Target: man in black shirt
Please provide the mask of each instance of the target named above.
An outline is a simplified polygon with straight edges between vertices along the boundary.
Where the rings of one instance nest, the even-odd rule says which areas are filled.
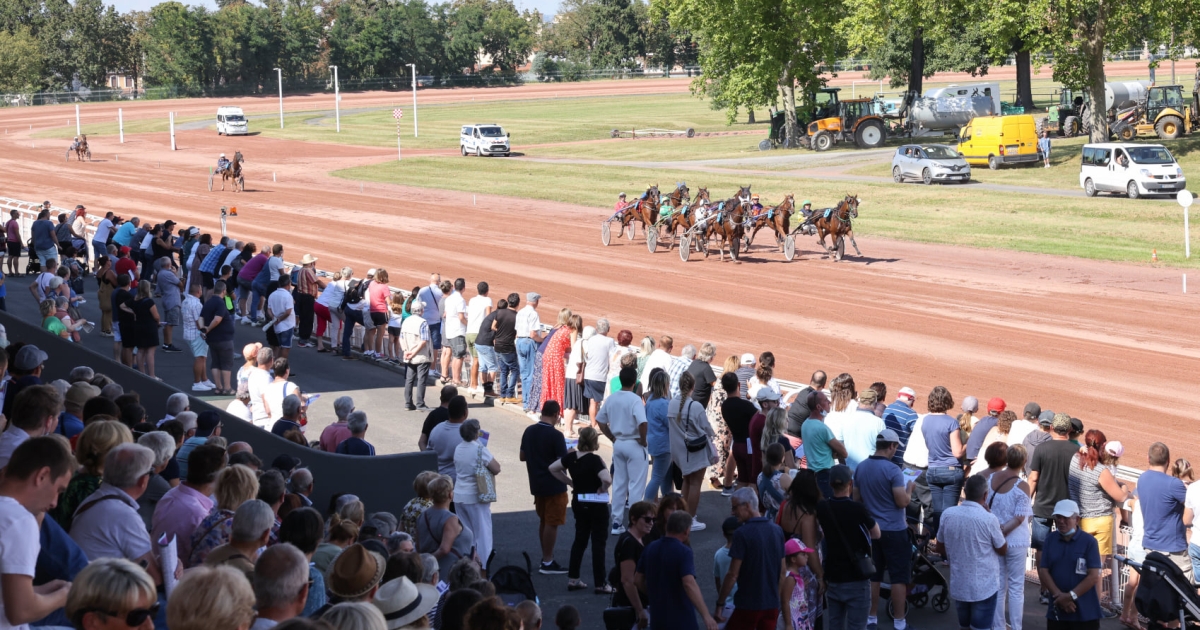
[[[217,386],[213,393],[220,395],[232,395],[236,392],[230,386],[231,373],[235,369],[233,344],[235,331],[232,317],[225,301],[226,291],[226,283],[217,281],[214,286],[213,295],[206,301],[201,312],[202,327],[198,330],[204,337],[209,347],[209,357],[212,380]]]
[[[456,385],[446,385],[441,389],[440,396],[440,406],[431,410],[424,421],[418,443],[418,450],[423,452],[427,449],[428,439],[434,427],[443,422],[449,420],[449,402],[459,394]]]
[[[793,396],[794,400],[788,408],[787,419],[788,423],[787,430],[788,435],[797,439],[801,438],[801,425],[811,416],[811,410],[808,405],[807,401],[809,393],[815,390],[824,390],[828,378],[824,371],[818,370],[813,373],[809,384],[800,390]]]
[[[881,538],[881,530],[864,505],[851,499],[853,481],[851,469],[844,465],[835,465],[830,470],[830,481],[834,494],[833,498],[819,502],[817,512],[818,521],[826,535],[826,554],[823,567],[826,584],[826,627],[835,628],[849,627],[860,628],[866,627],[871,598],[870,587],[871,575],[862,575],[859,570],[859,558],[872,556],[872,541]]]
[[[715,355],[716,351],[715,345],[705,342],[697,353],[696,357],[686,371],[695,378],[695,385],[691,397],[706,408],[717,380],[710,364]]]
[[[498,371],[498,363],[494,345],[495,333],[493,326],[497,312],[501,309],[507,309],[508,304],[506,299],[501,299],[496,309],[486,315],[481,322],[475,341],[475,346],[480,366],[480,376],[485,397],[496,397],[500,395],[494,388],[494,380]]]
[[[750,435],[749,423],[758,410],[752,402],[740,397],[740,381],[735,373],[724,373],[721,378],[721,385],[727,396],[721,407],[721,413],[729,430],[733,455],[728,461],[724,473],[722,496],[732,495],[733,465],[737,467],[737,482],[740,487],[753,487],[756,481],[752,475],[751,456],[748,452],[747,445]]]
[[[1071,430],[1071,417],[1064,413],[1059,413],[1053,418],[1051,440],[1039,445],[1032,456],[1028,481],[1033,498],[1032,547],[1040,551],[1053,522],[1053,510],[1058,501],[1070,498],[1069,479],[1072,459],[1079,450],[1078,446],[1068,440]]]
[[[516,314],[515,310],[520,301],[520,296],[515,293],[511,293],[506,300],[501,300],[508,305],[508,309],[498,305],[494,315],[494,320],[492,326],[494,332],[493,345],[497,359],[499,376],[501,387],[500,402],[506,402],[510,403],[519,402],[520,398],[516,396],[516,387],[519,374],[519,366],[516,351]]]

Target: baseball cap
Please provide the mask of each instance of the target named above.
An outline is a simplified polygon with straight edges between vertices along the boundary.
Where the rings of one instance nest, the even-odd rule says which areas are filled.
[[[76,210],[85,209],[87,208],[85,206],[81,204],[77,204],[75,208]]]
[[[1072,417],[1070,420],[1071,424],[1071,431],[1075,433],[1081,433],[1084,429],[1084,424],[1080,419]]]
[[[1006,408],[1006,404],[1004,400],[998,397],[994,397],[990,399],[987,405],[987,410],[990,412],[994,411],[999,412],[1003,412]]]
[[[812,553],[813,550],[804,545],[799,539],[792,538],[785,543],[784,550],[785,556],[791,556],[800,553]]]
[[[866,389],[859,392],[858,397],[858,401],[860,405],[868,405],[872,406],[878,401],[878,393],[871,389]]]
[[[288,454],[281,454],[274,459],[272,463],[272,467],[281,471],[289,473],[301,465],[301,461],[300,459]]]
[[[1071,417],[1065,413],[1058,413],[1054,415],[1052,426],[1056,432],[1065,433],[1070,431],[1072,427]]]
[[[979,408],[979,404],[978,399],[974,396],[967,396],[962,400],[961,409],[965,412],[976,412]]]
[[[1029,417],[1038,418],[1042,412],[1039,404],[1035,402],[1028,402],[1024,409],[1024,416]]]
[[[1055,415],[1053,411],[1049,410],[1045,410],[1040,413],[1038,417],[1039,425],[1044,426],[1052,426]]]
[[[28,372],[33,370],[44,363],[48,358],[47,354],[34,345],[25,345],[18,351],[13,363],[13,368],[18,371],[23,372]]]
[[[535,292],[527,292],[526,297],[527,303],[531,303],[533,302],[540,301],[541,296]]]
[[[722,522],[722,532],[727,535],[731,534],[739,528],[742,522],[735,516],[729,516]]]
[[[119,248],[119,253],[125,254],[129,254],[131,252],[131,248],[127,246],[123,246]]]
[[[850,484],[853,477],[851,469],[845,465],[840,464],[833,466],[830,470],[830,486],[845,486]]]
[[[780,395],[771,388],[763,386],[759,389],[756,395],[756,399],[760,401],[776,401],[780,400]]]
[[[193,226],[189,228],[188,233],[191,235],[195,235],[199,233],[199,228],[194,226]]]
[[[1080,512],[1078,505],[1075,501],[1069,499],[1065,499],[1057,502],[1054,507],[1053,516],[1063,516],[1067,517],[1074,516],[1078,516]]]
[[[60,287],[64,280],[60,277],[56,276],[51,278],[48,282],[48,288],[52,289]]]
[[[756,359],[754,355],[750,353],[746,353],[741,356],[740,361],[740,365],[747,365],[751,366],[756,365]]]
[[[913,400],[916,399],[915,392],[912,388],[908,387],[902,387],[899,391],[898,396],[906,396]]]
[[[217,411],[202,411],[197,418],[197,422],[196,437],[209,437],[221,424],[221,420]]]
[[[882,442],[895,443],[899,443],[900,439],[897,433],[891,429],[885,429],[879,433],[876,439],[876,443]]]
[[[366,274],[368,278],[373,278],[375,274],[376,270],[375,268],[372,268],[368,269],[367,274]]]
[[[622,192],[617,196],[621,197],[625,197],[627,196],[625,192]]]
[[[1119,458],[1123,455],[1124,451],[1123,443],[1114,440],[1106,443],[1105,448],[1105,452],[1111,456]]]

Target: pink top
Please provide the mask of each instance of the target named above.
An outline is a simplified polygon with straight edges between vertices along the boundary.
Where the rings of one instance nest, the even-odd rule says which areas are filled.
[[[177,543],[177,553],[182,563],[191,556],[192,536],[197,525],[212,511],[213,503],[211,499],[185,484],[181,484],[167,492],[156,506],[152,520],[151,537],[155,544],[164,533],[169,538],[174,537]]]
[[[391,294],[389,285],[377,282],[372,282],[368,287],[369,303],[371,312],[379,312],[384,313],[388,312],[388,304]]]
[[[19,222],[15,219],[10,219],[6,224],[6,238],[7,242],[15,242],[19,243],[21,241],[20,232],[20,227]]]
[[[336,452],[337,447],[342,442],[352,436],[347,424],[339,422],[328,426],[323,430],[319,440],[320,450],[331,453]]]

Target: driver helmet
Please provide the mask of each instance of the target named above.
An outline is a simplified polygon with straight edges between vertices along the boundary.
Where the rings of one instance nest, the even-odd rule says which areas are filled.
[[[627,196],[625,192],[621,192],[618,197],[620,198],[624,198]]]
[[[802,205],[803,206],[808,206],[812,205],[812,202],[808,200],[805,200]]]
[[[225,153],[221,153],[219,157],[221,158],[225,158],[226,156],[226,154]]]
[[[74,139],[76,141],[80,140],[79,139],[79,136],[75,136]]]
[[[756,194],[752,194],[751,199],[753,201],[758,201],[760,198],[759,194],[755,193]]]

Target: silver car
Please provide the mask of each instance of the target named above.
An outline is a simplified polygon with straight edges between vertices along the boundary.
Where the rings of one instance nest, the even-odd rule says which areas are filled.
[[[971,167],[957,151],[956,147],[945,145],[903,145],[898,148],[892,160],[892,177],[897,184],[909,180],[917,180],[929,185],[935,182],[952,182],[965,183],[969,181],[971,176]]]

